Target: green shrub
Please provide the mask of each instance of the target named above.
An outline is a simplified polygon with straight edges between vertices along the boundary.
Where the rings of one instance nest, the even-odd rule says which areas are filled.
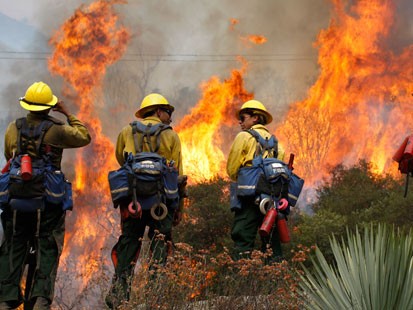
[[[376,229],[372,226],[364,228],[364,236],[357,229],[355,233],[347,232],[347,244],[343,240],[340,244],[334,236],[331,240],[331,248],[335,259],[333,264],[329,264],[320,250],[316,249],[316,257],[311,259],[315,267],[311,271],[304,268],[306,272],[301,281],[302,294],[309,302],[306,307],[310,309],[366,309],[385,310],[389,309],[398,310],[413,309],[413,257],[413,236],[411,231],[406,235],[395,229],[391,229],[384,225],[378,225]]]
[[[409,229],[413,220],[413,214],[411,210],[413,206],[413,194],[408,194],[406,198],[403,197],[404,186],[402,178],[395,178],[388,175],[377,175],[372,172],[372,165],[362,160],[357,164],[351,167],[339,165],[332,169],[330,179],[325,181],[317,190],[317,200],[311,207],[315,214],[310,216],[303,214],[293,217],[294,226],[292,238],[293,245],[300,244],[308,246],[316,244],[329,261],[332,254],[328,239],[333,233],[336,237],[345,236],[345,228],[354,232],[356,227],[367,227],[372,223],[384,223],[394,225],[405,231]]]
[[[189,197],[184,209],[184,214],[182,222],[174,228],[174,238],[180,242],[191,244],[195,250],[203,249],[215,252],[221,252],[225,246],[232,246],[230,232],[233,219],[233,215],[230,210],[229,203],[229,183],[221,179],[212,182],[199,184],[195,186],[188,187],[188,193]]]

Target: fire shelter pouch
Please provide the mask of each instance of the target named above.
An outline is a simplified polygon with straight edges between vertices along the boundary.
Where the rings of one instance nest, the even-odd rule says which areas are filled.
[[[45,173],[45,191],[46,201],[53,204],[62,204],[65,198],[65,188],[66,190],[65,181],[65,177],[61,170],[57,170],[47,169]]]
[[[304,180],[298,176],[294,173],[292,173],[291,176],[289,183],[288,190],[288,199],[289,205],[294,207],[296,204],[299,196],[301,192],[304,185]]]
[[[130,173],[128,169],[124,166],[123,166],[117,170],[109,172],[108,176],[109,184],[111,195],[112,200],[116,208],[119,202],[124,199],[128,197],[130,192],[129,189],[129,183]]]
[[[40,209],[40,210],[44,210],[44,201],[43,197],[36,197],[38,198],[26,199],[11,199],[9,203],[11,209],[19,212],[26,213],[33,213]]]
[[[62,206],[62,210],[65,211],[74,209],[73,208],[73,202],[72,187],[72,183],[67,180],[66,179],[64,183],[65,189],[65,193],[63,202]]]
[[[244,167],[240,168],[238,173],[237,188],[237,192],[238,196],[251,196],[255,195],[256,191],[256,186],[258,182],[258,180],[260,176],[263,172],[260,166],[249,166],[248,167]]]
[[[241,209],[242,207],[241,202],[238,196],[238,184],[235,182],[231,182],[230,185],[230,208],[233,212],[233,210]]]
[[[172,167],[168,167],[163,174],[164,191],[167,199],[169,199],[173,200],[178,198],[179,197],[178,190],[178,170]]]

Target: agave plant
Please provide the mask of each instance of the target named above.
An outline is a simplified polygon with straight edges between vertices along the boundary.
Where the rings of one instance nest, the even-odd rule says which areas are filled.
[[[398,309],[402,310],[413,309],[413,247],[412,230],[407,234],[403,234],[395,229],[380,224],[375,230],[373,226],[365,228],[363,234],[358,230],[354,233],[347,232],[347,243],[342,240],[340,244],[334,237],[330,238],[330,243],[335,260],[335,264],[329,264],[320,250],[316,249],[316,256],[312,259],[314,270],[309,270],[304,267],[305,272],[300,283],[303,296],[308,300],[307,309],[364,309],[379,310]]]

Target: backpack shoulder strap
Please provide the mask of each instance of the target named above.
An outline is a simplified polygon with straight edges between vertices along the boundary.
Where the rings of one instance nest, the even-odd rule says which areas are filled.
[[[43,142],[44,136],[49,129],[54,123],[53,121],[47,119],[43,120],[40,124],[36,126],[32,124],[28,124],[28,123],[26,118],[21,118],[16,120],[16,126],[18,131],[17,144],[17,154],[20,154],[22,152],[27,152],[27,148],[30,143],[34,148],[35,153],[39,156],[40,154],[40,149]],[[22,141],[22,136],[25,137],[26,141]]]
[[[20,154],[21,152],[21,129],[23,125],[23,120],[25,123],[26,119],[24,118],[20,118],[16,120],[17,136],[17,154]]]
[[[278,155],[278,141],[273,134],[270,138],[263,138],[257,131],[253,129],[250,129],[246,131],[249,133],[256,139],[257,143],[256,150],[254,154],[254,157],[263,155],[265,151],[269,151],[268,152],[271,158],[272,157],[276,158]]]
[[[153,135],[157,136],[156,137],[156,142],[155,151],[156,153],[159,149],[160,145],[160,133],[163,131],[168,129],[172,129],[172,127],[168,125],[162,123],[158,123],[158,124],[154,126],[156,126],[156,128],[152,127],[154,130]]]
[[[40,149],[44,139],[44,137],[46,133],[54,123],[55,122],[53,122],[49,120],[45,120],[41,122],[41,123],[37,128],[36,135],[37,133],[39,134],[39,138],[36,142],[36,150],[37,154],[40,154]]]
[[[135,121],[131,123],[130,122],[130,126],[132,127],[132,133],[134,141],[134,144],[136,153],[138,153],[142,152],[143,146],[143,134],[139,142],[137,132],[143,133],[142,128],[142,126],[144,126],[141,122]]]
[[[158,123],[154,125],[150,123],[146,125],[138,121],[134,121],[136,122],[131,123],[132,128],[132,132],[134,139],[135,149],[137,153],[143,152],[143,143],[147,143],[151,152],[156,152],[159,150],[160,142],[160,136],[159,136],[162,131],[167,129],[171,129],[171,127],[162,123]],[[156,144],[154,148],[149,137],[154,136],[156,137]],[[142,134],[139,140],[138,138],[138,133]]]

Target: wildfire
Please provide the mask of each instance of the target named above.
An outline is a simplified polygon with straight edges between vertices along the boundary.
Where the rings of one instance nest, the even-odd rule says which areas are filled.
[[[243,75],[245,72],[247,64],[244,60],[240,59],[243,63],[243,67],[239,70],[233,70],[230,78],[221,82],[219,78],[215,76],[211,78],[208,82],[201,84],[202,97],[190,113],[183,118],[176,129],[181,139],[182,145],[183,163],[185,173],[189,175],[189,182],[192,184],[201,182],[211,180],[217,177],[226,177],[225,167],[226,163],[226,156],[223,150],[229,147],[226,131],[230,132],[232,126],[237,124],[235,113],[242,103],[252,98],[253,94],[247,92],[244,88],[244,84]]]
[[[297,155],[295,165],[297,172],[310,182],[326,175],[328,167],[341,163],[353,164],[359,159],[363,158],[374,163],[376,173],[389,172],[396,173],[396,167],[390,158],[402,141],[412,130],[411,120],[412,116],[411,94],[413,86],[411,80],[413,67],[411,63],[413,47],[409,46],[398,56],[386,44],[386,39],[393,21],[394,9],[393,0],[375,0],[357,1],[348,7],[347,1],[333,0],[334,14],[329,27],[320,33],[316,43],[319,49],[320,76],[309,92],[307,99],[293,104],[282,127],[277,130],[278,136],[288,149]]]
[[[101,122],[95,111],[95,105],[99,97],[100,87],[108,66],[118,60],[124,54],[130,35],[124,27],[118,26],[118,18],[113,9],[113,5],[121,1],[97,1],[88,6],[82,6],[76,10],[73,16],[67,20],[51,39],[50,43],[54,48],[54,52],[49,61],[49,68],[52,73],[61,75],[72,91],[76,92],[75,102],[79,110],[78,117],[87,124],[92,136],[92,145],[78,151],[75,166],[76,178],[74,182],[74,187],[76,202],[75,211],[76,219],[70,231],[66,235],[65,250],[62,256],[63,266],[69,253],[77,251],[71,247],[75,246],[81,249],[90,249],[82,256],[77,258],[75,269],[83,275],[82,280],[84,284],[88,283],[89,278],[97,268],[93,257],[98,257],[99,253],[93,253],[101,248],[105,239],[101,237],[96,220],[100,215],[95,212],[101,212],[100,206],[110,207],[110,201],[107,177],[107,172],[117,167],[114,157],[114,147],[111,141],[103,135]]]
[[[411,102],[413,68],[411,64],[413,45],[406,47],[398,56],[386,46],[386,39],[393,21],[394,7],[391,0],[367,0],[348,3],[343,0],[333,0],[334,15],[329,27],[320,33],[316,43],[319,49],[320,76],[310,90],[306,99],[292,104],[283,124],[277,130],[277,136],[287,153],[292,152],[296,154],[294,166],[297,173],[305,179],[307,185],[327,175],[329,167],[340,163],[352,164],[362,157],[374,163],[376,172],[390,171],[397,172],[391,156],[405,137],[412,132],[411,120],[413,115]],[[51,72],[62,76],[68,87],[67,91],[75,92],[79,118],[86,123],[92,134],[92,145],[77,152],[74,186],[76,202],[75,218],[66,236],[65,250],[62,256],[63,270],[79,270],[84,287],[99,266],[100,250],[105,241],[96,222],[102,210],[101,206],[110,206],[107,172],[116,168],[113,143],[102,133],[102,125],[95,108],[101,94],[100,89],[107,67],[117,61],[125,52],[130,36],[128,30],[118,25],[118,18],[113,9],[113,5],[122,1],[101,0],[80,8],[75,13],[49,41],[55,50],[49,61],[49,67]],[[226,178],[225,165],[231,141],[239,130],[235,113],[242,103],[255,97],[243,87],[248,62],[240,58],[242,68],[232,70],[230,77],[222,81],[216,75],[200,85],[201,98],[175,129],[181,138],[184,170],[191,184],[212,180],[218,177]],[[268,40],[262,35],[248,35],[240,38],[248,43],[263,44]],[[75,247],[82,250],[74,262],[67,260],[69,254],[76,252]],[[230,19],[232,30],[240,22],[236,19]]]

